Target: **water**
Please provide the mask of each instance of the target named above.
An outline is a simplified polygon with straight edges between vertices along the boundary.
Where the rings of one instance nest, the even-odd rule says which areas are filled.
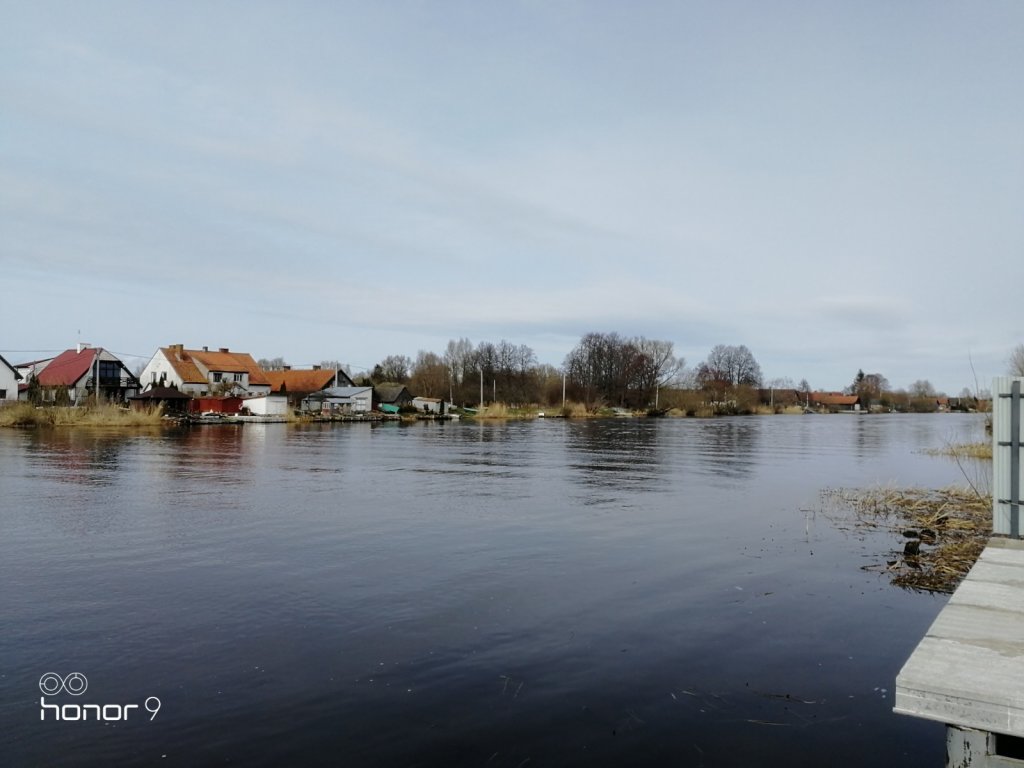
[[[663,766],[939,765],[945,757],[942,726],[891,714],[894,677],[946,599],[892,588],[884,574],[864,569],[901,544],[890,535],[855,533],[832,524],[822,513],[822,489],[890,484],[935,487],[964,482],[957,464],[920,453],[948,442],[984,439],[979,416],[870,416],[540,422],[212,426],[177,432],[0,431],[0,765]],[[40,679],[44,673],[85,675],[87,692],[46,697],[49,703],[138,705],[119,720],[40,721]]]

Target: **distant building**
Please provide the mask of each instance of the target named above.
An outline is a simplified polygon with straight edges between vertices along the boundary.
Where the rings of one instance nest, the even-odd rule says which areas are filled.
[[[226,346],[211,352],[207,346],[199,350],[185,349],[181,343],[158,349],[142,373],[140,379],[143,387],[173,386],[183,393],[198,397],[204,397],[212,394],[235,395],[253,395],[270,394],[271,387],[265,373],[248,353],[230,351]]]
[[[4,358],[0,355],[0,401],[18,400],[18,383],[22,378],[21,374]]]
[[[327,415],[358,415],[369,413],[373,408],[373,387],[346,386],[329,388],[311,393],[302,400],[301,407],[303,411]]]
[[[344,370],[326,369],[316,366],[310,370],[295,370],[288,368],[282,370],[264,371],[264,375],[270,385],[272,394],[287,394],[288,402],[295,407],[299,407],[303,400],[311,394],[331,388],[355,386],[353,382]]]
[[[105,349],[80,344],[74,349],[66,350],[56,357],[19,364],[16,368],[24,380],[19,389],[19,399],[28,399],[28,384],[34,377],[40,388],[43,402],[59,402],[66,391],[69,404],[78,405],[96,396],[98,387],[100,400],[122,402],[139,392],[140,383],[119,358]]]
[[[861,409],[861,398],[857,395],[849,395],[841,393],[831,392],[811,392],[808,396],[810,407],[815,408],[832,411],[853,411]]]
[[[403,384],[389,383],[384,383],[373,387],[374,400],[375,409],[381,405],[387,405],[396,408],[400,408],[404,406],[411,405],[414,398],[407,388]]]
[[[412,399],[412,404],[419,412],[443,415],[446,413],[447,405],[444,400],[438,398],[416,397]]]

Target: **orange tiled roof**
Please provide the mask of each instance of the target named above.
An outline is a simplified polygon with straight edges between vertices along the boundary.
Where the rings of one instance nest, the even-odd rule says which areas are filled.
[[[264,373],[248,353],[224,351],[191,350],[178,347],[168,347],[161,350],[184,382],[191,383],[205,383],[207,380],[197,363],[207,370],[230,373],[249,373],[249,384],[264,385],[269,383]]]
[[[810,396],[811,401],[823,405],[853,405],[859,402],[859,396],[855,395],[847,395],[836,393],[813,392]]]
[[[288,393],[312,393],[326,388],[334,384],[335,373],[334,369],[322,369],[318,370],[291,370],[263,371],[263,375],[271,387],[271,392],[281,392],[283,387]],[[348,383],[348,378],[342,371],[339,375],[339,380]]]

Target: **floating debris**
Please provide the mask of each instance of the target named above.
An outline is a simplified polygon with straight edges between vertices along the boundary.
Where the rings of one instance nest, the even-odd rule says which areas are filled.
[[[865,567],[866,570],[883,570],[889,573],[893,584],[906,589],[943,593],[952,593],[982,552],[992,532],[992,497],[979,494],[974,489],[953,487],[937,490],[880,488],[865,490],[835,489],[824,492],[826,504],[825,516],[841,527],[852,511],[854,527],[863,530],[890,529],[896,541],[904,540],[903,547],[878,555],[884,563]]]

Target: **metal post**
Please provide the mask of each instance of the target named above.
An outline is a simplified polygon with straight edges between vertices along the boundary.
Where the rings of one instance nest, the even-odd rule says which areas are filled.
[[[1021,395],[1020,380],[1012,382],[1011,395],[1011,406],[1010,467],[1011,471],[1010,480],[1010,534],[1012,538],[1020,538],[1019,515],[1020,491],[1020,413]]]
[[[97,348],[94,361],[95,365],[94,377],[95,401],[96,406],[98,407],[100,403],[99,384],[99,365],[101,348]]]
[[[995,492],[995,503],[1009,505],[1009,536],[1016,539],[1021,538],[1020,525],[1021,487],[1020,479],[1021,417],[1021,379],[1016,379],[1010,382],[1010,391],[1006,393],[1005,389],[997,394],[998,399],[1006,398],[1010,399],[1009,434],[1001,433],[1007,439],[995,441],[998,448],[1009,448],[1009,467],[1002,460],[1003,453],[996,463]],[[998,498],[1005,486],[999,481],[1000,466],[1009,472],[1008,498]],[[1004,426],[1006,422],[1000,418],[999,423]],[[1000,432],[1006,427],[1001,425]],[[1006,533],[1005,527],[1001,532]]]

